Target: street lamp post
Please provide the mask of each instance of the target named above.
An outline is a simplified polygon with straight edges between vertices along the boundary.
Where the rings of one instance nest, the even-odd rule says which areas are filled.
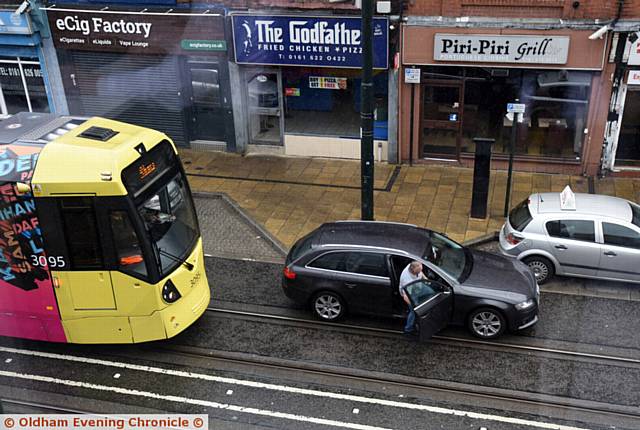
[[[363,50],[361,90],[361,220],[374,220],[373,209],[374,205],[373,198],[374,167],[373,160],[373,86],[372,82],[373,58],[373,35],[372,28],[373,0],[362,0],[362,44]]]

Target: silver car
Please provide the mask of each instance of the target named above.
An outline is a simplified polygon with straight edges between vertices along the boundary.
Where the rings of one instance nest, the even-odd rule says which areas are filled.
[[[554,274],[640,283],[640,206],[624,199],[609,196],[573,193],[567,187],[563,193],[541,193],[533,194],[513,209],[499,234],[500,249],[505,255],[515,257],[526,263],[533,271],[539,284],[548,281]]]

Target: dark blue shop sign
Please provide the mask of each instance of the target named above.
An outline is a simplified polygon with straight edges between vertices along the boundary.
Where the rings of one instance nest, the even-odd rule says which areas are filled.
[[[232,18],[235,59],[238,64],[284,65],[347,68],[361,68],[362,62],[361,17],[339,16],[324,17],[252,15],[234,14]],[[388,65],[388,25],[387,18],[375,17],[373,21],[374,42],[373,47],[374,59],[373,63],[375,69],[386,69]]]

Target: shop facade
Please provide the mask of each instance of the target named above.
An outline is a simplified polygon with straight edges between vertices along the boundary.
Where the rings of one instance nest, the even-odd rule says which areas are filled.
[[[20,112],[51,112],[55,110],[46,72],[46,63],[42,45],[42,39],[38,29],[36,29],[28,13],[18,13],[14,10],[0,10],[0,118]]]
[[[239,146],[241,138],[245,151],[278,153],[288,155],[360,158],[360,108],[361,62],[362,50],[360,33],[361,21],[357,16],[339,15],[325,16],[231,13],[237,85],[233,85],[234,108]],[[388,70],[388,20],[377,16],[374,20],[374,97],[377,105],[374,126],[375,151],[377,158],[386,160],[388,156],[388,118],[387,109],[389,93]]]
[[[494,138],[492,163],[495,168],[506,167],[510,146],[511,128],[518,127],[514,151],[517,169],[527,171],[589,173],[599,164],[610,83],[604,74],[607,39],[588,39],[593,31],[562,28],[551,30],[500,28],[470,28],[414,25],[402,26],[402,77],[408,72],[410,83],[401,78],[400,89],[400,157],[402,161],[432,159],[452,161],[471,167],[475,149],[473,138]],[[526,105],[522,123],[515,122],[505,115],[507,104],[515,102]]]
[[[47,14],[54,44],[60,64],[62,79],[70,113],[80,115],[97,115],[133,123],[163,131],[169,135],[177,145],[235,151],[235,139],[228,72],[227,46],[223,13],[190,13],[188,9],[177,12],[173,10],[101,10],[49,7]]]
[[[610,172],[623,172],[637,176],[640,172],[640,41],[636,33],[632,32],[624,35],[627,45],[622,56],[619,60],[617,65],[619,69],[614,84],[615,88],[612,95],[611,104],[611,115],[605,140],[602,168],[603,173]],[[622,34],[616,34],[618,38],[622,38]],[[633,38],[633,43],[628,39]]]

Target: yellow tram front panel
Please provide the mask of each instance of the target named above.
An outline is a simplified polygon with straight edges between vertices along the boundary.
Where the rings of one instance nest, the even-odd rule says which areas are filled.
[[[86,293],[81,293],[80,300],[87,300],[95,286],[103,289],[104,285],[96,284],[94,277],[95,272],[53,272],[54,282],[64,329],[69,342],[80,343],[123,343],[142,342],[167,338],[175,336],[197,320],[209,305],[210,291],[205,272],[202,242],[200,238],[192,253],[186,260],[194,266],[190,271],[182,264],[158,284],[152,285],[117,271],[106,272],[112,284],[114,308],[78,308],[75,294],[78,286],[84,286]],[[161,299],[161,291],[164,284],[170,278],[182,296],[176,303],[168,304]],[[87,276],[87,283],[79,283],[83,273]]]

